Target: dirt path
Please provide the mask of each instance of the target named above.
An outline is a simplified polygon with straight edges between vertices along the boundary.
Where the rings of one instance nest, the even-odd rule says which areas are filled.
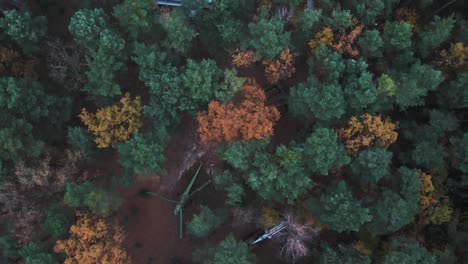
[[[127,232],[127,236],[125,244],[133,258],[133,263],[140,264],[147,264],[149,259],[153,259],[153,263],[170,263],[171,257],[180,255],[178,252],[182,245],[179,241],[178,234],[178,219],[173,213],[173,205],[162,200],[141,195],[140,192],[149,190],[156,191],[155,181],[146,180],[144,181],[139,181],[134,187],[121,191],[125,201],[119,211],[119,217]],[[184,248],[187,252],[191,252],[191,249],[186,249],[187,243],[183,243]]]

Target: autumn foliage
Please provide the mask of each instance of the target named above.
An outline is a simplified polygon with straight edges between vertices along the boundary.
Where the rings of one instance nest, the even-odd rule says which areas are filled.
[[[76,215],[78,219],[76,223],[70,227],[70,237],[66,240],[60,240],[55,243],[54,252],[61,252],[65,253],[67,257],[63,264],[93,263],[108,264],[126,264],[131,263],[130,257],[122,246],[125,236],[122,228],[117,225],[99,217],[88,213],[77,212]]]
[[[280,80],[288,78],[292,76],[295,72],[294,61],[293,54],[291,54],[289,48],[285,48],[280,54],[280,58],[271,62],[266,60],[262,62],[265,66],[265,74],[267,81],[271,84],[275,84]]]
[[[317,32],[312,40],[308,44],[313,54],[322,44],[331,47],[341,54],[347,53],[352,57],[359,57],[359,51],[355,44],[355,43],[363,31],[364,27],[357,19],[353,19],[353,27],[349,33],[343,33],[336,36],[335,35],[331,27],[324,27],[321,31]],[[335,37],[337,38],[337,42],[335,42]]]
[[[262,207],[261,213],[262,211],[261,218],[261,224],[264,229],[267,229],[272,227],[273,226],[277,225],[280,221],[280,216],[278,212],[274,209],[270,207]]]
[[[259,2],[256,12],[257,10],[257,14],[259,14],[263,11],[270,11],[272,8],[272,0],[262,0]]]
[[[433,205],[437,204],[437,199],[435,199],[433,194],[434,188],[432,181],[432,176],[423,172],[419,170],[418,169],[418,173],[420,177],[421,181],[421,190],[420,205],[420,209],[423,211],[427,209],[429,207]]]
[[[356,20],[353,21],[354,26],[351,31],[347,34],[344,34],[340,36],[337,43],[333,45],[334,49],[341,54],[345,54],[344,53],[348,54],[352,57],[358,57],[359,55],[359,51],[357,47],[355,45],[356,40],[358,39],[362,32],[365,26],[361,24]]]
[[[418,29],[418,22],[419,16],[417,10],[413,8],[408,8],[404,7],[396,10],[395,13],[397,20],[406,22],[410,24],[413,31],[417,31]]]
[[[367,255],[371,255],[372,253],[371,249],[369,249],[369,247],[362,241],[360,240],[353,244],[353,247],[362,254]]]
[[[389,119],[384,119],[379,115],[373,116],[369,114],[365,114],[358,118],[353,116],[348,122],[348,127],[338,129],[337,134],[343,139],[349,154],[356,154],[362,148],[366,148],[372,146],[378,139],[386,149],[388,147],[397,140],[398,134],[396,131],[398,124],[393,122]]]
[[[313,53],[319,48],[321,44],[323,44],[327,46],[332,46],[333,42],[334,34],[331,28],[332,27],[324,27],[321,31],[317,32],[314,37],[308,44]]]
[[[13,50],[4,47],[0,47],[0,76],[11,76],[17,78],[23,78],[28,77],[35,80],[38,78],[37,68],[38,64],[37,60],[33,58],[29,59],[22,56],[17,52]]]
[[[446,70],[452,69],[455,70],[460,69],[464,66],[465,60],[468,56],[468,47],[464,47],[464,43],[460,42],[456,43],[452,43],[451,42],[450,47],[447,51],[446,49],[442,50],[440,54],[440,58],[436,63],[437,65]]]
[[[201,142],[207,142],[212,141],[219,142],[223,140],[228,141],[238,139],[250,140],[253,139],[260,139],[273,135],[273,125],[280,119],[280,114],[276,108],[272,106],[265,106],[266,96],[263,90],[258,85],[252,84],[243,86],[241,91],[242,99],[239,103],[230,102],[222,103],[218,101],[210,101],[207,112],[202,112],[198,114],[199,131]]]
[[[105,148],[109,146],[114,146],[118,143],[128,140],[132,134],[138,132],[138,131],[142,124],[141,118],[142,116],[142,104],[139,96],[132,100],[128,93],[123,97],[121,98],[119,103],[99,109],[96,114],[89,113],[86,109],[82,109],[82,113],[80,115],[81,120],[96,137],[95,142],[99,148]]]
[[[440,183],[433,184],[432,176],[423,172],[419,170],[418,171],[421,181],[421,193],[419,206],[420,212],[420,221],[424,224],[441,224],[450,221],[452,215],[453,209],[452,209],[449,197],[446,194]]]
[[[256,55],[255,51],[249,50],[245,50],[237,49],[231,53],[232,64],[236,67],[238,68],[247,67],[253,65],[256,61]]]

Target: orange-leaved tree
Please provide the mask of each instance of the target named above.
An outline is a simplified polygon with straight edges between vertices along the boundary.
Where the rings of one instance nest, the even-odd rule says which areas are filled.
[[[396,131],[398,124],[388,119],[384,119],[379,115],[373,116],[369,114],[364,114],[358,118],[353,116],[348,122],[348,127],[337,130],[337,134],[343,139],[348,152],[352,155],[357,154],[360,149],[372,146],[377,140],[381,142],[386,149],[388,147],[397,140],[398,134]]]
[[[403,8],[399,8],[395,10],[395,15],[398,21],[403,21],[409,23],[411,26],[412,31],[419,31],[418,23],[419,17],[417,9],[404,7]]]
[[[360,240],[353,244],[354,249],[355,249],[361,253],[365,255],[370,255],[372,254],[372,250],[370,249],[366,243]]]
[[[38,79],[37,66],[38,68],[38,60],[34,58],[27,58],[21,55],[17,52],[13,50],[0,46],[0,76],[11,76],[17,78],[30,78],[36,80]]]
[[[61,252],[65,253],[67,257],[63,264],[93,263],[106,264],[127,264],[131,263],[131,259],[123,247],[122,244],[125,238],[123,230],[119,225],[110,222],[98,216],[89,213],[77,212],[76,214],[78,221],[70,227],[70,237],[66,240],[58,240],[55,245],[54,252]]]
[[[251,66],[252,65],[256,62],[256,52],[251,50],[247,50],[237,49],[231,53],[231,62],[234,66],[238,68]]]
[[[352,57],[358,57],[359,55],[359,51],[357,47],[355,45],[356,40],[357,40],[363,31],[364,27],[358,20],[354,19],[353,20],[353,27],[351,31],[347,34],[342,34],[339,39],[337,43],[333,45],[333,48],[339,52],[341,54],[346,53],[350,55]]]
[[[280,53],[280,58],[271,62],[266,60],[262,62],[265,66],[265,74],[267,81],[271,84],[275,84],[280,80],[285,79],[291,77],[295,73],[294,60],[293,54],[290,53],[290,49],[286,48]]]
[[[219,142],[223,140],[228,141],[238,139],[250,140],[253,139],[261,139],[272,135],[274,124],[280,119],[280,114],[275,106],[265,106],[266,97],[263,89],[255,84],[244,85],[241,91],[242,100],[237,103],[231,102],[221,103],[217,101],[210,101],[207,112],[202,112],[198,114],[199,132],[201,141],[206,143],[210,141]]]
[[[105,148],[109,146],[114,146],[118,143],[128,140],[132,134],[136,133],[142,125],[141,116],[142,118],[142,104],[139,96],[132,100],[128,93],[123,97],[121,98],[119,103],[99,109],[96,114],[89,113],[86,109],[82,109],[82,113],[80,115],[81,120],[96,137],[95,142],[99,148]]]

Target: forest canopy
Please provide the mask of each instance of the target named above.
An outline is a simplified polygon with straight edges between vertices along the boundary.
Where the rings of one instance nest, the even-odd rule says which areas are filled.
[[[134,0],[0,1],[0,199],[0,263],[52,264],[99,263],[107,264],[156,263],[250,264],[255,263],[463,263],[468,257],[468,63],[468,1],[398,0],[191,0],[173,1]],[[261,236],[277,228],[282,230],[278,234]]]

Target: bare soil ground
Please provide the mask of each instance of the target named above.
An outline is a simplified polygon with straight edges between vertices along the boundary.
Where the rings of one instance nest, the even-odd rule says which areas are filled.
[[[157,184],[152,180],[141,180],[134,186],[122,191],[124,202],[119,211],[118,217],[126,230],[127,234],[125,245],[132,256],[133,263],[140,264],[150,263],[155,264],[170,264],[173,257],[185,264],[193,263],[192,258],[192,252],[208,244],[214,245],[218,243],[231,233],[239,239],[245,238],[256,229],[255,225],[250,224],[238,227],[233,227],[228,219],[227,223],[205,238],[198,238],[186,233],[185,226],[183,239],[179,239],[179,224],[178,217],[173,214],[174,205],[154,197],[143,196],[139,193],[147,190],[158,191]],[[214,190],[212,185],[193,196],[193,200],[188,203],[184,211],[184,222],[187,223],[195,213],[199,211],[200,205],[206,205],[212,208],[219,208],[224,206],[224,199],[219,199],[225,195]],[[253,250],[257,257],[257,263],[279,264],[284,263],[278,257],[279,246],[269,241]],[[177,189],[170,197],[176,199],[185,187],[187,181],[182,180]],[[199,184],[204,181],[196,180]]]
[[[213,155],[212,151],[207,151],[198,144],[194,133],[196,124],[194,120],[187,117],[183,119],[183,124],[174,135],[168,144],[167,153],[168,160],[166,164],[167,174],[148,179],[137,179],[135,185],[121,190],[123,203],[119,210],[117,217],[124,227],[127,233],[125,245],[132,256],[134,264],[170,264],[174,258],[185,264],[194,263],[192,259],[192,252],[208,244],[214,245],[218,243],[231,233],[239,239],[244,239],[258,228],[253,223],[240,226],[231,226],[231,218],[222,226],[206,237],[198,238],[186,233],[184,224],[184,238],[179,239],[179,217],[173,214],[175,205],[152,196],[144,195],[146,191],[156,192],[174,200],[177,200],[186,187],[197,167],[199,161],[203,160],[204,167],[193,187],[198,187],[210,178],[209,173],[211,167],[218,166],[220,161]],[[187,203],[184,212],[184,223],[189,222],[194,213],[198,213],[201,205],[205,205],[213,209],[225,207],[224,200],[225,194],[215,190],[213,184],[209,184],[206,188],[194,195],[192,200]],[[257,263],[274,264],[283,264],[278,255],[280,247],[274,243],[268,242],[254,249],[254,252],[257,256]]]

